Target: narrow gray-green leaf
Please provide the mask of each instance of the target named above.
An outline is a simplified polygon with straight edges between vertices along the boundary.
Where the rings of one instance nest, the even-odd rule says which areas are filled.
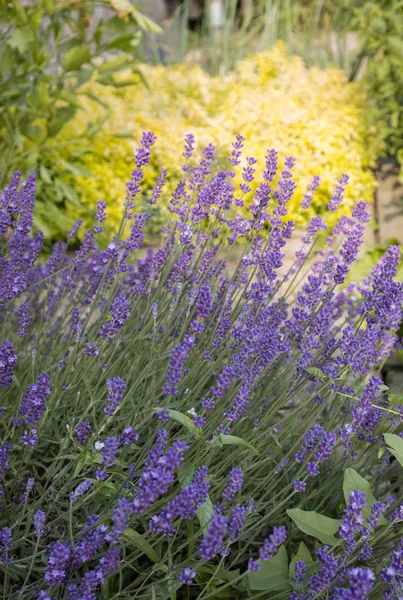
[[[154,562],[158,564],[161,562],[161,558],[146,539],[139,533],[130,527],[125,530],[123,534],[123,540],[130,543],[135,547],[140,550]]]
[[[221,441],[223,445],[236,445],[243,446],[251,450],[256,453],[258,453],[257,449],[251,444],[242,438],[235,436],[231,435],[227,435],[221,434],[220,437]]]

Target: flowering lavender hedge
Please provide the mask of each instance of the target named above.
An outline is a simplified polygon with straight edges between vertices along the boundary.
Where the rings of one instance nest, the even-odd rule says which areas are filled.
[[[74,255],[65,244],[54,244],[50,258],[41,262],[42,233],[30,234],[35,198],[35,174],[21,184],[18,172],[1,195],[2,256],[0,264],[1,335],[0,346],[1,428],[0,598],[78,599],[283,598],[400,598],[403,587],[403,506],[401,500],[403,453],[401,398],[389,396],[376,370],[396,344],[403,297],[403,286],[394,282],[400,249],[391,246],[369,277],[359,285],[340,287],[357,256],[368,215],[360,201],[350,217],[342,217],[314,263],[310,259],[319,231],[327,228],[321,217],[311,219],[292,268],[283,269],[283,249],[293,234],[293,223],[284,218],[295,187],[292,177],[293,159],[287,158],[276,189],[270,188],[277,169],[277,153],[271,149],[247,219],[236,216],[255,170],[253,158],[248,159],[241,191],[233,188],[234,171],[240,167],[243,138],[235,140],[227,171],[214,172],[214,148],[208,145],[197,168],[184,165],[184,177],[170,200],[172,223],[165,231],[161,247],[135,262],[148,215],[134,212],[136,200],[155,137],[146,132],[137,153],[119,233],[104,250],[96,247],[107,209],[100,201],[93,226]],[[243,256],[231,273],[225,273],[225,248],[239,239],[244,241]],[[328,209],[337,210],[347,180],[343,175]],[[158,203],[166,176],[163,172],[149,200]],[[186,137],[185,160],[193,155],[193,137]],[[303,201],[308,206],[318,182],[314,179]]]

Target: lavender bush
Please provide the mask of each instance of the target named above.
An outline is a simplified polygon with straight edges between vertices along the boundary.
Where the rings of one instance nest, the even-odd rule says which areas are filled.
[[[333,599],[398,598],[403,595],[403,506],[401,500],[403,453],[401,398],[388,395],[378,370],[397,342],[403,296],[403,285],[394,282],[400,249],[392,246],[361,285],[341,286],[357,256],[368,215],[365,204],[359,201],[351,216],[341,218],[323,250],[312,260],[320,231],[328,228],[320,216],[311,219],[291,269],[283,268],[284,249],[293,232],[293,223],[286,220],[288,203],[295,189],[292,177],[293,159],[287,158],[277,186],[270,185],[277,170],[277,153],[270,149],[247,219],[237,215],[256,173],[253,157],[241,164],[243,137],[236,138],[226,172],[214,170],[214,147],[207,146],[198,165],[193,160],[194,137],[186,137],[184,176],[170,200],[171,224],[164,232],[160,248],[135,261],[143,242],[143,228],[163,189],[167,174],[163,171],[150,198],[149,214],[134,211],[155,136],[145,132],[137,151],[120,230],[104,250],[97,247],[97,237],[107,216],[107,207],[100,201],[93,226],[76,252],[68,251],[80,223],[70,232],[67,244],[54,244],[50,258],[40,261],[43,234],[30,235],[35,198],[35,174],[22,183],[17,172],[1,196],[2,257],[0,264],[1,331],[0,344],[1,428],[0,598],[49,600],[217,598]],[[224,261],[226,247],[243,240],[243,256],[229,274]],[[334,211],[342,200],[348,177],[342,175],[328,209]],[[319,181],[312,180],[300,210],[307,209]],[[232,183],[235,169],[243,169],[243,184],[236,190]]]

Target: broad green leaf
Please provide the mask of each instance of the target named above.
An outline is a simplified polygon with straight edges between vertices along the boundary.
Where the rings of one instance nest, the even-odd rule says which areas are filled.
[[[353,490],[357,490],[366,494],[366,498],[367,506],[364,508],[363,513],[364,518],[368,518],[371,511],[371,507],[376,503],[376,499],[373,494],[370,483],[359,475],[353,468],[347,468],[344,473],[343,490],[345,500],[347,505],[349,505],[350,495]],[[386,521],[383,517],[383,522],[387,522]]]
[[[307,547],[303,541],[299,545],[297,553],[292,557],[290,564],[289,570],[289,574],[290,580],[295,574],[295,564],[299,561],[303,561],[307,565],[313,562],[311,555]]]
[[[307,367],[305,370],[312,375],[320,379],[323,379],[327,377],[325,373],[318,368],[312,367]]]
[[[29,29],[20,28],[16,28],[8,39],[7,44],[12,48],[17,49],[20,54],[23,54],[27,49],[30,43],[34,41],[34,36],[33,32]]]
[[[90,60],[90,48],[87,46],[75,46],[66,52],[63,57],[63,66],[66,71],[71,71],[78,70],[84,63],[88,63]]]
[[[256,453],[258,453],[257,449],[251,444],[243,439],[239,437],[231,435],[227,435],[221,434],[220,439],[223,445],[236,445],[243,446],[250,449],[251,450]]]
[[[208,495],[206,502],[199,507],[196,513],[200,523],[201,528],[203,533],[207,530],[214,512],[213,503]]]
[[[270,560],[260,562],[260,570],[256,572],[248,572],[248,579],[249,585],[252,590],[278,590],[291,588],[289,581],[289,572],[287,552],[283,544],[276,555]]]
[[[201,439],[201,433],[200,428],[196,427],[196,426],[191,418],[176,410],[169,409],[170,417],[174,420],[185,426],[186,428],[198,438]]]
[[[140,550],[154,562],[159,563],[161,562],[161,558],[146,539],[143,536],[133,529],[128,527],[123,534],[123,540],[130,543],[135,547]]]
[[[389,394],[388,397],[388,401],[392,404],[403,404],[403,395],[401,394]]]
[[[335,538],[334,535],[338,530],[342,520],[333,519],[312,511],[306,511],[298,508],[287,510],[287,514],[301,531],[318,539],[323,543],[333,546],[339,545],[342,541]]]
[[[393,454],[402,467],[403,465],[403,439],[399,437],[399,436],[395,434],[385,433],[384,436],[385,441],[389,447],[389,451]]]

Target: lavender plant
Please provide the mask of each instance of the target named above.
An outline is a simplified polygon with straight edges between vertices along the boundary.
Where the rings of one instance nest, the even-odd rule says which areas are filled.
[[[1,328],[0,349],[1,423],[0,468],[0,594],[4,599],[81,600],[251,598],[329,599],[400,598],[403,592],[403,507],[401,500],[403,453],[402,398],[390,397],[379,376],[379,367],[396,345],[403,298],[403,285],[394,282],[400,249],[392,246],[362,284],[342,285],[359,250],[368,214],[362,202],[329,233],[326,247],[318,251],[318,234],[328,226],[320,216],[312,218],[290,269],[283,266],[284,250],[295,225],[287,219],[287,205],[295,189],[292,174],[294,159],[286,158],[277,186],[271,184],[278,169],[277,153],[270,149],[246,219],[236,212],[247,198],[255,170],[241,164],[243,137],[237,136],[226,171],[214,169],[214,147],[207,146],[198,164],[193,160],[194,138],[186,136],[184,175],[170,200],[171,223],[163,232],[161,246],[139,258],[144,226],[165,185],[165,172],[150,195],[150,211],[140,215],[135,209],[156,136],[145,132],[137,150],[119,233],[101,249],[97,241],[108,208],[100,201],[92,227],[75,253],[68,248],[80,225],[78,221],[65,243],[54,244],[50,257],[41,260],[42,233],[31,234],[36,175],[23,182],[18,171],[1,194],[0,223],[2,239],[0,269]],[[242,240],[243,255],[232,270],[225,265],[226,247]],[[335,210],[341,202],[348,177],[341,176],[328,210]],[[315,178],[307,190],[301,210],[308,208],[318,182]],[[245,181],[238,190],[232,182],[239,167]],[[248,156],[245,165],[256,163]]]

